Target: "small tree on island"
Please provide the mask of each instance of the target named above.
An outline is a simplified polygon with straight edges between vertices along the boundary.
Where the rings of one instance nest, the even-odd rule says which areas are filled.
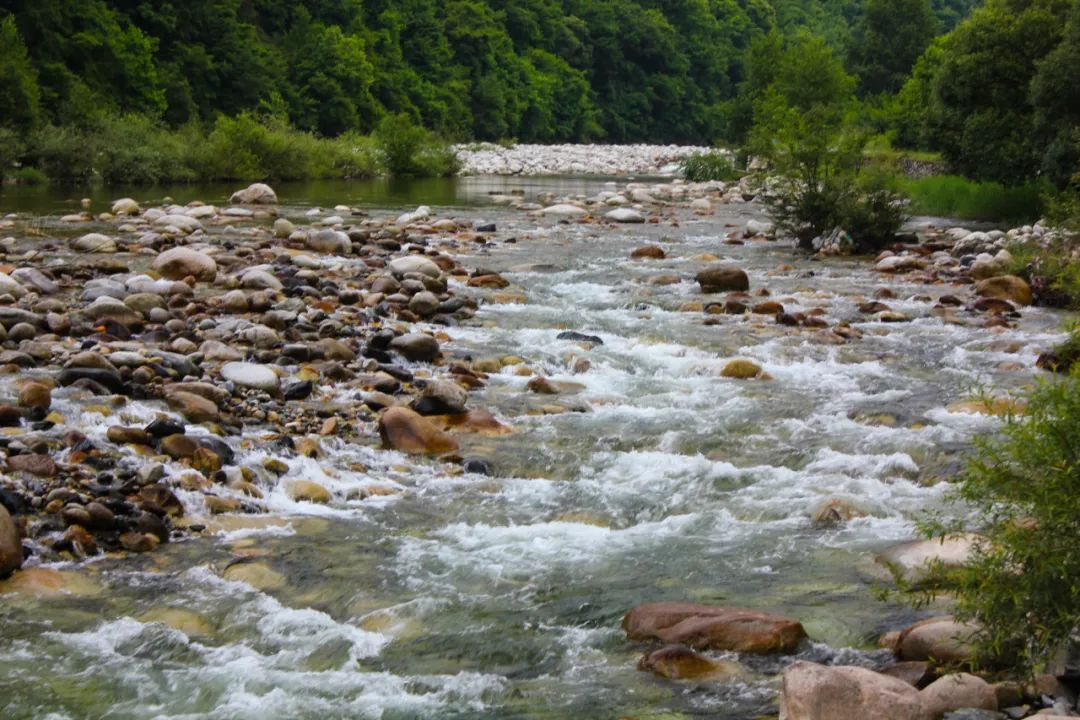
[[[750,150],[768,161],[772,183],[764,201],[780,232],[795,238],[803,249],[813,249],[814,241],[840,227],[850,235],[856,252],[874,251],[892,240],[905,216],[893,174],[881,166],[868,166],[864,154],[867,138],[850,121],[855,103],[855,82],[821,37],[803,35],[788,45],[780,57],[775,78],[755,107],[754,126],[750,138]]]

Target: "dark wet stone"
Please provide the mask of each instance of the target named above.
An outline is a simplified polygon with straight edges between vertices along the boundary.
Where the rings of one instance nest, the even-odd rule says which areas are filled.
[[[161,517],[149,512],[141,512],[136,522],[135,528],[141,533],[154,535],[163,543],[168,542],[169,538],[169,528]]]
[[[480,458],[466,458],[462,465],[463,469],[467,472],[482,475],[489,476],[493,475],[493,470],[490,464],[486,459]]]
[[[313,393],[313,383],[310,381],[301,381],[287,384],[283,389],[283,396],[285,400],[302,400],[307,398]]]
[[[556,339],[569,341],[590,343],[596,345],[604,345],[603,341],[600,337],[586,334],[574,331],[566,331],[558,334]]]
[[[19,426],[22,422],[23,417],[21,409],[8,405],[0,405],[0,427],[14,427]]]
[[[477,226],[475,229],[477,232],[486,233],[493,233],[497,231],[497,227],[495,223],[488,223]]]
[[[183,424],[175,420],[167,418],[158,418],[148,424],[144,430],[152,437],[160,439],[172,435],[181,434],[185,434],[185,428]]]
[[[414,379],[414,374],[406,369],[395,366],[391,364],[380,364],[379,370],[389,375],[402,382],[412,382]]]
[[[118,372],[100,368],[78,367],[71,367],[61,371],[57,378],[58,384],[66,387],[84,381],[89,381],[113,393],[122,393],[124,389],[124,382]]]

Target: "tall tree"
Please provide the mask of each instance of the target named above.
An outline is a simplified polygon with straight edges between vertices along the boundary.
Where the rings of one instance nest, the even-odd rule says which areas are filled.
[[[848,69],[858,78],[860,94],[865,96],[897,92],[910,74],[915,63],[935,37],[938,25],[929,0],[867,0],[863,7],[863,13],[854,29],[848,53]]]

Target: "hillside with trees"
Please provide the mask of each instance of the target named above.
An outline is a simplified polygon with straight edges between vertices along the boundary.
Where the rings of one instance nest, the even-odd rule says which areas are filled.
[[[488,140],[713,142],[731,137],[739,92],[748,80],[747,55],[754,42],[774,31],[787,38],[802,31],[820,35],[850,59],[865,93],[896,90],[923,48],[972,9],[967,0],[907,0],[903,3],[848,0],[371,0],[199,0],[151,3],[132,0],[9,0],[0,4],[0,17],[4,16],[0,90],[8,108],[2,124],[22,130],[36,124],[81,125],[104,113],[140,113],[176,127],[249,111],[286,116],[295,127],[325,136],[372,131],[386,114],[405,113],[416,123],[450,138]],[[890,24],[899,17],[903,24],[897,33]]]

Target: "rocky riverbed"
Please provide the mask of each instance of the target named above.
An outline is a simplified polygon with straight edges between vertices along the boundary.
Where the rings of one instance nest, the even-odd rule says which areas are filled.
[[[866,585],[887,578],[883,564],[916,578],[930,555],[961,562],[971,538],[940,546],[910,545],[913,516],[939,500],[975,434],[990,432],[1037,372],[1037,358],[1061,338],[1061,315],[1029,306],[1032,289],[1004,273],[1010,241],[1049,234],[1043,226],[976,234],[924,219],[878,259],[808,257],[774,238],[748,184],[592,183],[581,193],[558,184],[492,190],[480,206],[310,207],[258,185],[210,203],[123,199],[66,213],[6,215],[0,226],[1,379],[0,575],[0,651],[12,673],[0,681],[5,717],[318,717],[753,717],[784,712],[789,719],[863,717],[879,702],[926,719],[968,705],[1018,718],[1049,705],[1067,712],[1075,700],[1049,677],[1036,688],[989,684],[969,676],[940,679],[931,658],[963,659],[966,631],[936,609],[929,624],[905,607],[876,603]],[[842,715],[827,699],[849,690],[865,699]],[[971,399],[978,382],[992,395]]]
[[[672,175],[676,173],[679,161],[694,154],[712,152],[714,148],[673,145],[591,145],[575,144],[553,145],[517,144],[506,146],[488,143],[455,146],[454,150],[462,166],[461,172],[465,175],[577,176],[651,176]]]

